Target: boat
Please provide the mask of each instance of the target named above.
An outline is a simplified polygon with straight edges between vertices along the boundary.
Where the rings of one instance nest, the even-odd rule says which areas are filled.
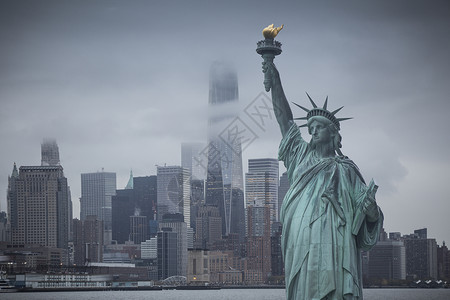
[[[0,293],[17,292],[18,290],[8,279],[4,278],[0,278]]]

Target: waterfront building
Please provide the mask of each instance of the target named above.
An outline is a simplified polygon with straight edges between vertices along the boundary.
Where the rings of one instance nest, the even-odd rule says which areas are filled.
[[[217,206],[203,205],[199,207],[199,208],[196,220],[196,229],[195,248],[200,249],[210,249],[214,243],[222,238],[222,219],[219,212]]]
[[[269,158],[264,158],[262,159],[249,159],[248,164],[248,172],[246,175],[246,198],[247,206],[262,207],[266,205],[270,207],[270,225],[278,221],[278,202],[279,168],[279,163],[277,159]]]
[[[157,233],[157,254],[158,276],[158,280],[163,280],[171,276],[179,275],[178,272],[178,250],[177,243],[178,235],[176,232],[172,232],[172,228],[162,228],[160,232]]]
[[[232,67],[225,63],[216,62],[212,64],[210,71],[209,98],[209,108],[210,112],[208,124],[208,145],[204,154],[207,158],[207,172],[205,202],[209,205],[217,206],[222,220],[222,235],[228,235],[232,233],[238,234],[242,242],[245,236],[245,222],[242,162],[242,152],[241,139],[236,134],[236,126],[232,126],[233,121],[236,120],[238,113],[238,81],[236,72]]]
[[[146,217],[146,223],[145,234],[144,240],[150,237],[150,222],[153,221],[156,216],[157,188],[157,181],[156,176],[134,177],[131,175],[128,183],[125,189],[120,190],[116,190],[116,195],[112,197],[112,239],[116,241],[117,243],[122,244],[129,240],[133,240],[130,235],[132,234],[131,219],[134,216]],[[156,234],[156,230],[153,235],[154,236]]]
[[[438,279],[443,280],[450,280],[450,252],[448,248],[445,243],[444,241],[442,246],[438,246],[437,251],[437,261],[438,265],[437,269],[438,275]]]
[[[406,260],[405,247],[403,241],[386,240],[384,241],[379,241],[368,253],[368,277],[372,279],[399,280],[406,280]]]
[[[91,262],[103,262],[103,222],[99,220],[97,216],[87,216],[84,221],[76,219],[73,220],[73,235],[74,265],[81,266]]]
[[[208,262],[210,281],[212,283],[216,283],[228,285],[241,285],[244,281],[244,274],[248,274],[247,265],[247,260],[236,255],[231,251],[217,250],[212,251],[208,251]]]
[[[407,235],[403,237],[406,251],[406,275],[408,279],[418,280],[431,279],[437,279],[437,244],[435,239],[427,238],[427,228],[422,228],[424,229],[415,230],[413,234]]]
[[[175,275],[186,276],[187,272],[187,260],[188,242],[187,225],[184,221],[182,214],[167,214],[163,216],[163,218],[159,224],[160,232],[165,228],[170,228],[172,232],[177,234],[176,244],[177,248],[177,271]]]
[[[271,233],[271,274],[274,276],[280,276],[284,275],[284,266],[281,245],[282,229],[282,225],[279,221],[272,224]]]
[[[36,244],[44,246],[61,248],[67,250],[68,246],[69,228],[69,192],[67,180],[64,176],[62,166],[21,166],[18,173],[15,163],[12,174],[8,179],[8,190],[7,194],[8,210],[8,224],[11,234],[11,245],[17,245]]]
[[[148,240],[141,242],[141,259],[156,259],[157,257],[157,239],[158,238],[154,237]]]
[[[247,261],[248,259],[247,267],[248,273],[246,274],[245,281],[253,283],[263,283],[267,282],[269,277],[271,274],[271,247],[270,224],[270,205],[264,206],[249,206],[247,209],[248,224],[247,245]]]
[[[207,250],[197,249],[192,249],[188,251],[187,284],[192,284],[203,285],[210,282],[210,276],[209,272],[208,263],[209,255]]]
[[[0,242],[9,242],[9,236],[7,228],[7,214],[5,211],[1,211],[0,214]]]
[[[113,279],[113,275],[106,275],[76,274],[43,274],[30,273],[22,275],[23,279],[26,288],[37,288],[41,289],[43,288],[51,290],[52,289],[60,289],[64,288],[71,289],[99,288],[103,289],[108,287],[110,283]]]
[[[162,221],[164,214],[182,214],[184,223],[190,224],[190,175],[188,170],[180,166],[157,166],[157,218],[158,222]]]
[[[81,174],[81,187],[80,210],[80,217],[81,221],[85,221],[88,216],[97,216],[98,220],[101,220],[104,226],[103,231],[104,244],[107,245],[111,243],[112,239],[112,198],[116,193],[116,173],[101,171],[103,172],[89,173],[85,173]]]

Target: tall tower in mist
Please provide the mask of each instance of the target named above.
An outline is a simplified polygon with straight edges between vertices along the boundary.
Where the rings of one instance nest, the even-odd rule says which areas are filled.
[[[238,81],[236,71],[230,66],[224,63],[217,62],[212,64],[210,71],[209,103],[210,113],[208,124],[208,156],[206,190],[206,204],[217,206],[222,220],[222,235],[237,234],[243,239],[245,235],[245,225],[244,202],[243,183],[242,154],[241,143],[239,139],[229,140],[222,137],[226,136],[227,126],[237,117],[238,111]]]
[[[43,143],[41,145],[41,166],[55,166],[60,165],[59,153],[59,149],[55,139],[44,139]]]

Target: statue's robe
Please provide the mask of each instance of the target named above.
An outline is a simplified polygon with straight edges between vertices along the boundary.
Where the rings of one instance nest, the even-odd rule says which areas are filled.
[[[282,245],[284,261],[287,299],[362,299],[362,284],[360,250],[368,250],[376,244],[383,221],[383,216],[380,209],[380,216],[376,222],[368,222],[362,210],[361,204],[366,197],[368,189],[356,165],[346,157],[333,157],[321,159],[308,143],[302,139],[299,128],[294,124],[282,139],[279,150],[279,160],[284,161],[291,186],[283,201],[280,217],[283,224]]]

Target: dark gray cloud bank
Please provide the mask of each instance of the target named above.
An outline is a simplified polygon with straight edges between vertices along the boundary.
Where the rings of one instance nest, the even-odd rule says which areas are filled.
[[[260,57],[255,52],[256,42],[262,38],[261,29],[272,23],[286,26],[277,38],[283,43],[283,52],[275,61],[281,74],[286,94],[291,101],[308,106],[305,90],[320,104],[328,94],[330,110],[345,105],[339,116],[355,118],[342,124],[343,152],[357,163],[368,181],[373,177],[380,185],[378,200],[384,211],[386,230],[408,233],[417,228],[428,227],[430,237],[450,241],[448,213],[450,209],[447,176],[450,165],[448,152],[450,123],[447,115],[450,110],[450,9],[447,1],[322,1],[290,3],[267,1],[223,1],[219,3],[203,1],[2,1],[0,5],[0,154],[0,182],[4,192],[0,199],[1,210],[6,210],[7,178],[15,161],[19,165],[35,165],[40,163],[40,144],[45,137],[56,138],[60,148],[61,161],[71,186],[76,215],[79,209],[80,173],[102,170],[117,172],[119,188],[125,187],[130,168],[137,177],[156,173],[155,164],[180,164],[180,143],[187,141],[206,141],[209,66],[213,61],[222,60],[232,62],[238,73],[241,111],[263,91]],[[258,138],[244,150],[244,158],[275,157],[280,137],[276,122],[271,120],[264,131],[254,127]],[[302,110],[293,108],[295,116],[303,116]],[[251,126],[251,120],[241,118]]]

